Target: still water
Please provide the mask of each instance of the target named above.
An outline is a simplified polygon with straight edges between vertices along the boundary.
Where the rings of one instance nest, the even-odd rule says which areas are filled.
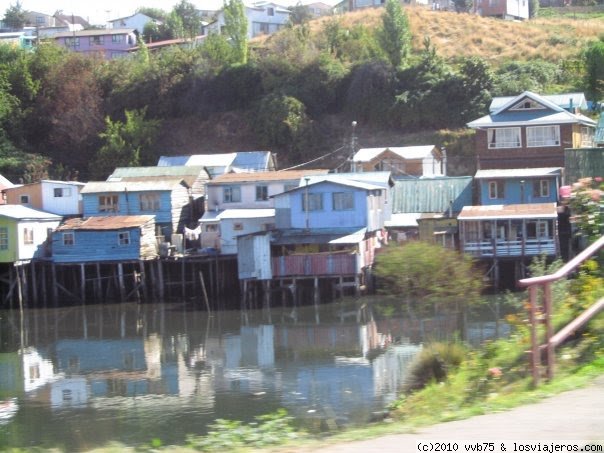
[[[0,311],[0,448],[57,448],[67,451],[84,451],[115,441],[130,445],[148,444],[153,438],[160,438],[163,444],[183,444],[188,434],[203,435],[209,424],[218,418],[252,421],[254,417],[285,408],[298,424],[310,429],[323,430],[367,423],[378,416],[395,397],[413,358],[427,339],[451,337],[458,328],[456,316],[438,316],[424,319],[395,317],[380,320],[367,305],[360,308],[333,303],[317,307],[303,307],[296,310],[206,312],[184,304],[122,304]],[[481,324],[469,333],[477,342],[495,334],[492,324]]]

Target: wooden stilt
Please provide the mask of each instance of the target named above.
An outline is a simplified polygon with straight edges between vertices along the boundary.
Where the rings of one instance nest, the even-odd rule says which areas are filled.
[[[100,263],[96,262],[95,266],[96,270],[96,278],[94,282],[94,288],[95,298],[100,301],[102,298],[103,291],[102,290],[102,282]]]
[[[85,264],[81,262],[80,267],[80,298],[83,304],[87,303],[86,302],[86,283]]]
[[[34,307],[38,305],[38,285],[36,269],[36,263],[32,261],[30,265],[31,269],[31,273],[32,277],[31,276],[32,284],[32,293]]]
[[[184,255],[181,260],[181,296],[183,300],[186,298],[186,271],[185,260]]]
[[[125,289],[124,276],[123,265],[122,263],[118,263],[117,267],[118,275],[119,292],[120,298],[120,302],[124,302],[125,300]]]
[[[200,283],[201,285],[203,298],[208,312],[209,314],[211,310],[210,308],[208,296],[206,289],[203,274],[200,269],[199,274]]]
[[[145,268],[145,262],[143,261],[139,261],[140,279],[140,283],[142,287],[144,301],[147,302],[149,301],[149,292],[147,286],[147,282]]]
[[[160,301],[163,302],[165,297],[164,279],[163,275],[162,262],[161,258],[157,260],[158,281],[159,293]]]
[[[55,306],[59,305],[58,304],[58,300],[57,273],[56,266],[53,262],[51,265],[52,278],[52,282],[53,300]]]

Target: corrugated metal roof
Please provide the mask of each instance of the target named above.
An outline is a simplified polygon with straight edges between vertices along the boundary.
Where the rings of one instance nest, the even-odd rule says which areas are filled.
[[[275,209],[270,208],[266,209],[227,209],[222,211],[216,218],[220,220],[225,219],[246,219],[274,217],[275,215]]]
[[[106,29],[105,28],[101,29],[73,31],[54,34],[52,38],[61,38],[84,37],[97,36],[114,35],[134,33],[135,28],[118,29]]]
[[[551,95],[542,95],[541,97],[565,109],[568,109],[572,107],[583,109],[587,109],[587,102],[584,93],[563,93],[565,94]],[[492,99],[489,109],[492,112],[497,110],[518,96],[507,96],[505,97],[496,97]]]
[[[236,153],[229,153],[225,154],[201,154],[181,156],[161,156],[158,162],[158,166],[195,166],[218,167],[226,167],[232,164],[236,156]]]
[[[420,146],[393,147],[373,148],[367,148],[359,149],[355,154],[352,161],[359,162],[369,162],[388,150],[396,154],[405,159],[422,159],[428,156],[430,156],[435,147],[434,145],[424,145]]]
[[[594,137],[594,142],[597,144],[604,144],[604,113],[601,113],[599,118],[598,125],[597,125]]]
[[[510,169],[498,169],[478,170],[475,176],[475,179],[505,178],[539,177],[548,176],[560,176],[562,168],[560,167],[545,167],[543,168],[532,168]]]
[[[218,176],[210,182],[208,183],[209,185],[220,184],[227,184],[247,182],[274,181],[295,181],[297,184],[301,177],[302,178],[306,176],[326,174],[330,171],[326,169],[319,169],[315,170],[295,170],[273,171],[237,173],[229,173]]]
[[[368,191],[371,190],[381,190],[385,188],[380,185],[366,183],[364,182],[352,180],[348,180],[341,178],[337,180],[334,180],[330,178],[324,180],[317,178],[313,181],[309,181],[308,186],[314,186],[322,184],[332,184],[355,188]],[[295,191],[300,191],[305,190],[306,186],[306,182],[304,178],[303,179],[298,187],[289,191],[278,194],[273,195],[272,197],[286,196]]]
[[[364,230],[340,228],[333,228],[329,229],[314,229],[307,231],[298,229],[284,230],[274,230],[272,233],[272,238],[271,242],[275,245],[290,245],[313,244],[356,244],[364,239]]]
[[[62,219],[62,216],[31,208],[21,205],[0,205],[0,216],[20,220],[26,220],[30,219],[35,220],[58,220]]]
[[[222,211],[212,210],[210,211],[205,211],[202,216],[199,220],[201,222],[216,222],[220,219],[217,218],[218,216]]]
[[[465,206],[472,204],[472,177],[444,177],[420,179],[411,179],[397,180],[393,189],[392,204],[392,214],[407,213],[444,212],[450,208],[450,202],[454,202],[452,208],[454,212],[459,212]]]
[[[390,171],[377,171],[375,172],[357,172],[335,173],[329,173],[325,175],[320,175],[310,176],[309,180],[309,184],[321,181],[328,181],[339,182],[354,181],[372,184],[380,186],[384,188],[393,184],[393,182]],[[302,179],[299,185],[304,185],[306,182]]]
[[[481,206],[466,206],[458,216],[458,220],[476,220],[505,219],[536,218],[540,219],[547,218],[557,218],[557,211],[555,203],[540,203],[536,204],[497,205]]]
[[[139,227],[151,221],[154,221],[155,216],[151,215],[138,215],[134,216],[105,216],[91,217],[84,219],[80,218],[68,219],[62,225],[57,228],[57,231],[74,230],[113,230]]]
[[[422,213],[400,213],[396,214],[392,214],[390,220],[384,222],[385,227],[418,227],[418,223],[417,221],[420,217]]]
[[[114,181],[92,182],[87,183],[81,192],[82,194],[97,193],[126,192],[125,191],[131,192],[154,191],[171,190],[178,184],[186,184],[182,177],[175,177],[173,178],[165,178],[149,180],[147,179],[143,181]]]
[[[193,176],[197,177],[202,173],[209,178],[204,166],[188,166],[183,165],[179,166],[157,166],[135,167],[117,167],[107,179],[107,181],[113,181],[125,178],[154,177],[162,176],[166,177],[181,176]]]
[[[271,151],[246,151],[244,152],[237,152],[235,158],[232,163],[232,166],[243,169],[257,171],[261,171],[269,168],[271,155]]]

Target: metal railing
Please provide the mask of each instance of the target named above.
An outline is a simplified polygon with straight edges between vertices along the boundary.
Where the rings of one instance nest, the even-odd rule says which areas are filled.
[[[547,378],[552,379],[554,375],[555,359],[555,347],[562,343],[565,339],[587,322],[601,310],[604,309],[604,298],[599,300],[560,331],[554,335],[552,321],[552,301],[551,284],[556,281],[566,276],[601,249],[604,245],[604,236],[603,236],[588,247],[553,274],[523,279],[518,282],[521,287],[527,287],[529,292],[531,333],[531,369],[534,385],[538,384],[541,371],[541,351],[545,349],[546,355]],[[537,323],[545,322],[545,345],[539,345]],[[538,298],[540,292],[543,298],[542,311],[542,316],[538,316]]]

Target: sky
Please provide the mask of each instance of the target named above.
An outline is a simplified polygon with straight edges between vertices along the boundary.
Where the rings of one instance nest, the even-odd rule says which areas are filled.
[[[132,15],[139,6],[160,8],[169,12],[180,0],[19,0],[23,9],[52,15],[56,10],[62,10],[64,14],[80,16],[87,20],[92,24],[103,25],[109,20]],[[207,10],[220,9],[223,4],[223,0],[187,0],[198,8]],[[6,9],[12,5],[16,4],[17,0],[0,0],[0,14],[2,18]],[[280,0],[274,2],[286,6],[296,4],[298,0]],[[301,3],[311,3],[311,1],[304,1]]]

